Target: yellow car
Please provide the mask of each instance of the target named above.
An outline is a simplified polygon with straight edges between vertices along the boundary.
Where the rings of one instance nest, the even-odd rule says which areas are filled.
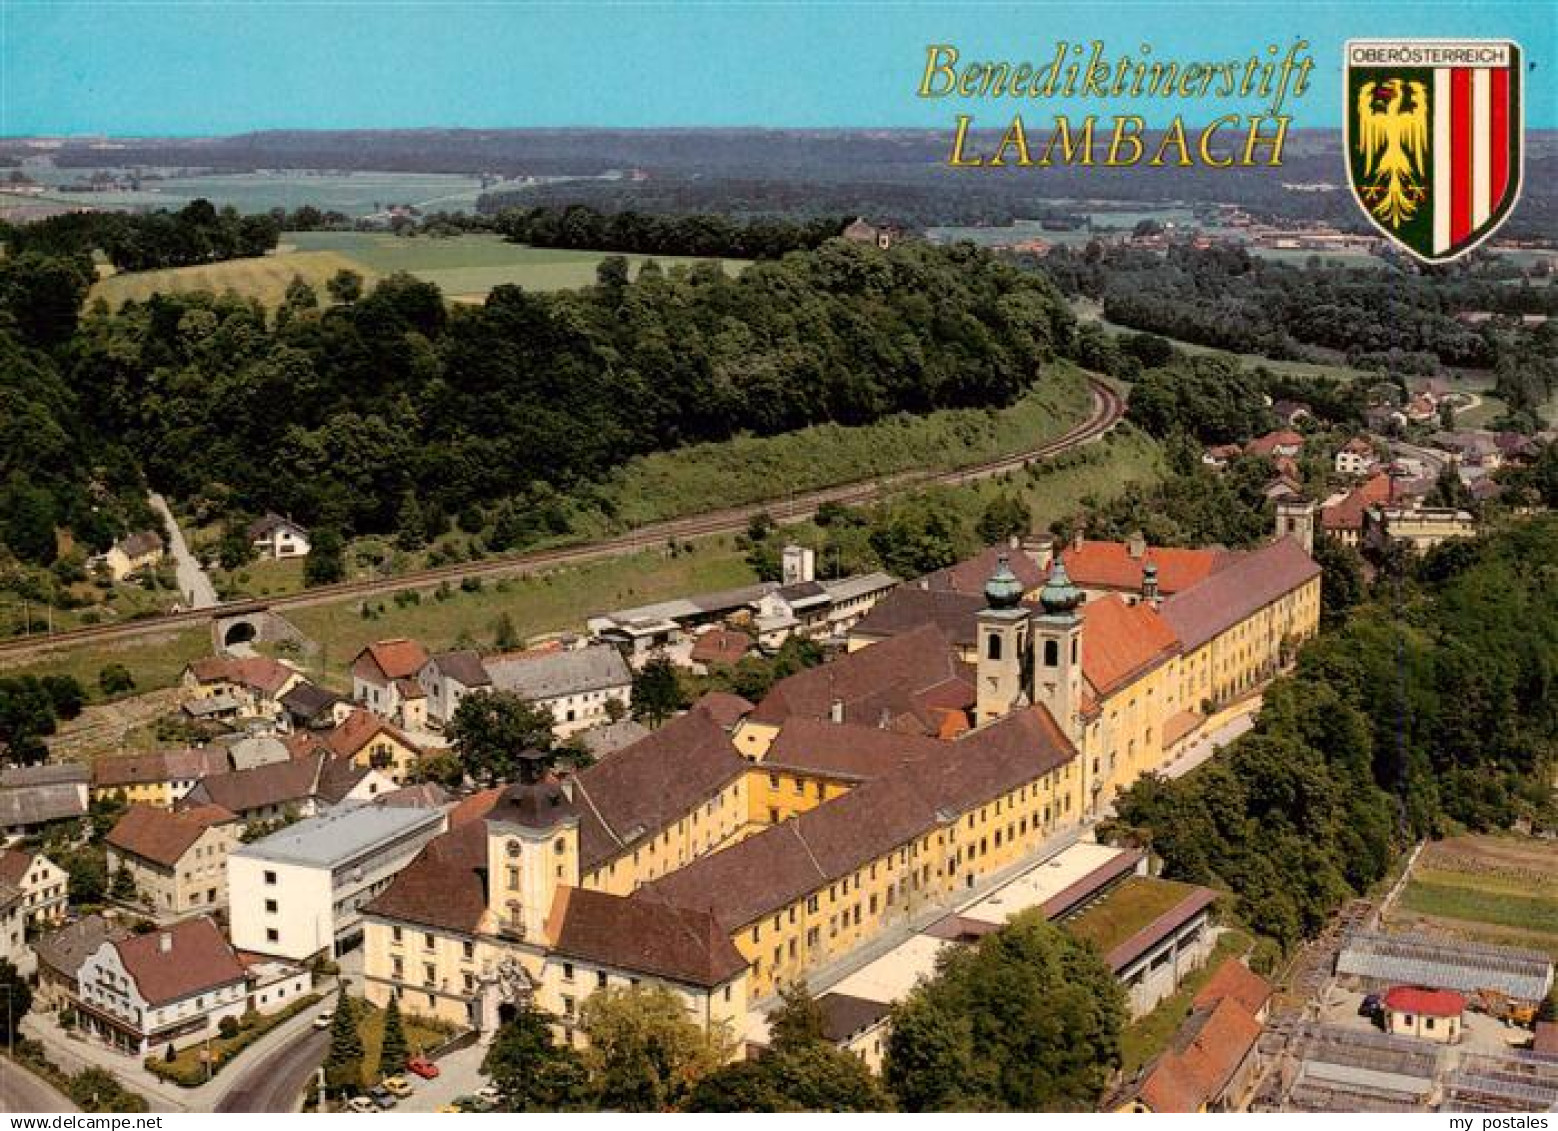
[[[414,1090],[413,1085],[404,1076],[396,1075],[384,1079],[381,1086],[392,1095],[398,1098],[404,1098],[411,1095]]]
[[[435,1109],[436,1113],[461,1113],[462,1109],[458,1105],[452,1104],[446,1104]]]

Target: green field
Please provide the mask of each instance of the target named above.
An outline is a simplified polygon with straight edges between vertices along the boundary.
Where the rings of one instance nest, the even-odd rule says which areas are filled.
[[[1548,892],[1534,892],[1531,885],[1484,875],[1472,876],[1454,872],[1418,869],[1401,897],[1401,906],[1406,910],[1432,916],[1548,934],[1558,939],[1558,885]]]
[[[125,641],[83,645],[60,651],[37,660],[17,662],[13,665],[0,664],[0,676],[60,674],[74,676],[94,701],[102,701],[98,680],[102,668],[111,663],[123,664],[131,673],[137,693],[174,686],[188,662],[211,653],[211,631],[203,626],[147,638],[137,638]]]
[[[227,261],[206,265],[112,275],[97,281],[90,293],[90,299],[102,298],[113,308],[129,301],[144,301],[156,293],[182,293],[205,291],[219,294],[230,290],[246,298],[256,298],[269,308],[281,305],[287,287],[295,277],[303,278],[324,300],[326,282],[340,270],[354,270],[372,282],[373,274],[356,261],[330,251],[310,251]]]

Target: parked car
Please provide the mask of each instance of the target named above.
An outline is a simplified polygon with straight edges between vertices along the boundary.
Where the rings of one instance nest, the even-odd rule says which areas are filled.
[[[500,1091],[495,1086],[489,1085],[481,1088],[475,1093],[478,1097],[495,1104],[501,1097]]]
[[[394,1107],[398,1101],[395,1096],[381,1086],[369,1089],[368,1096],[375,1105],[381,1110],[388,1110]]]
[[[313,1028],[320,1030],[327,1029],[332,1025],[335,1015],[335,1011],[332,1007],[317,1015],[313,1022]]]
[[[431,1080],[437,1078],[440,1074],[440,1069],[437,1064],[423,1057],[418,1056],[409,1060],[406,1065],[406,1070],[411,1073],[424,1079]]]
[[[352,1113],[366,1114],[377,1113],[379,1109],[368,1096],[357,1096],[348,1101],[346,1106],[348,1111]]]
[[[1358,1016],[1374,1018],[1382,1011],[1382,997],[1377,994],[1368,994],[1363,998],[1358,1011]]]
[[[381,1083],[381,1087],[391,1095],[398,1098],[404,1098],[413,1094],[414,1088],[410,1081],[404,1076],[396,1075],[385,1078]]]
[[[464,1095],[455,1098],[453,1102],[462,1112],[482,1113],[491,1111],[494,1105],[489,1101],[477,1095]]]

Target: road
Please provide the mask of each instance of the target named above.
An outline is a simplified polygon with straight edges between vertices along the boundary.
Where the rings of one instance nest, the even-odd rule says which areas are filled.
[[[54,1113],[73,1112],[78,1110],[71,1101],[35,1075],[8,1059],[0,1058],[0,1111],[8,1113]]]
[[[218,598],[213,585],[198,561],[189,550],[177,521],[162,495],[153,492],[147,497],[151,506],[163,519],[171,538],[169,550],[175,561],[178,585],[181,595],[181,602],[185,608],[195,610],[210,608],[218,604]]]
[[[257,1063],[248,1067],[215,1107],[217,1112],[293,1112],[311,1077],[322,1063],[329,1044],[329,1031],[310,1029],[306,1034],[287,1044]]]
[[[1091,379],[1091,409],[1086,419],[1053,441],[1016,454],[947,473],[913,472],[806,493],[787,501],[768,501],[657,523],[590,544],[424,570],[385,579],[345,582],[258,602],[246,601],[115,624],[88,626],[46,636],[23,637],[0,642],[0,659],[11,661],[91,642],[117,641],[203,626],[222,610],[266,608],[277,611],[336,603],[346,599],[378,597],[409,589],[425,589],[441,581],[521,575],[663,547],[669,541],[744,531],[753,516],[766,512],[779,523],[799,522],[811,517],[823,502],[860,505],[905,487],[967,483],[1021,469],[1032,462],[1098,441],[1125,415],[1125,398],[1101,380]]]

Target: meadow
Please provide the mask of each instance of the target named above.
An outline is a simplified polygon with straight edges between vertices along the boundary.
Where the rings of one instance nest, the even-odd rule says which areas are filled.
[[[1492,943],[1539,948],[1558,956],[1558,845],[1534,839],[1510,836],[1463,836],[1435,843],[1424,850],[1391,918],[1427,930],[1449,932]]]
[[[91,289],[89,301],[101,298],[114,309],[130,301],[144,301],[157,293],[234,292],[246,298],[256,298],[269,309],[280,305],[293,278],[302,278],[324,299],[326,282],[341,270],[357,271],[370,284],[377,276],[358,262],[332,251],[308,251],[232,260],[197,266],[109,275],[98,280]]]

